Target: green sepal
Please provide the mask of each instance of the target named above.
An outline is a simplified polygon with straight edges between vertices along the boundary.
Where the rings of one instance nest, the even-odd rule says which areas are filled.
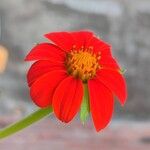
[[[80,113],[80,119],[83,124],[87,121],[88,117],[89,117],[90,111],[89,97],[88,88],[87,84],[84,84],[84,94],[81,106]]]
[[[120,71],[121,74],[124,74],[127,70],[124,68],[123,67]]]

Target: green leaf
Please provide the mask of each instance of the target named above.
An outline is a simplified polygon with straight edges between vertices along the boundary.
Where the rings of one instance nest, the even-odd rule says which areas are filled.
[[[85,122],[88,118],[90,113],[90,109],[89,98],[88,88],[87,84],[84,84],[84,95],[81,106],[80,113],[80,119],[83,124],[85,123]]]

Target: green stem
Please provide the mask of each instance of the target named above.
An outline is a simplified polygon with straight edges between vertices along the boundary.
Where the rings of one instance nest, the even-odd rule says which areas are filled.
[[[52,108],[43,108],[45,109],[40,109],[31,114],[23,119],[5,128],[1,130],[0,131],[0,139],[4,138],[16,133],[21,130],[27,127],[43,118],[53,112]]]

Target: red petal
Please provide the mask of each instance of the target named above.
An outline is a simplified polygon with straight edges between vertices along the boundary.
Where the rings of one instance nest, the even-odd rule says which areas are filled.
[[[107,88],[101,83],[95,79],[96,80],[89,80],[88,83],[89,92],[90,100],[90,108],[92,115],[92,116],[96,130],[98,131],[106,127],[110,121],[112,117],[113,111],[113,107],[114,103],[113,96],[109,89]]]
[[[127,98],[127,89],[125,80],[121,74],[117,71],[107,70],[103,69],[97,72],[97,76],[98,80],[106,86],[118,97],[121,104],[124,105],[125,102]]]
[[[55,62],[57,63],[55,63],[48,60],[42,60],[35,62],[31,67],[28,72],[27,77],[28,85],[30,86],[41,76],[51,71],[60,70],[61,70],[65,69],[65,65],[62,63]]]
[[[93,33],[89,31],[81,31],[77,32],[72,32],[71,34],[74,39],[74,45],[75,45],[77,50],[81,48],[82,46],[85,47],[86,47],[86,45],[91,38],[93,37]]]
[[[52,32],[54,33],[49,33],[44,35],[44,36],[53,42],[59,47],[63,50],[67,52],[71,50],[73,45],[73,39],[70,33],[66,32]]]
[[[96,53],[100,52],[102,56],[103,55],[110,55],[111,57],[111,46],[109,45],[105,42],[95,37],[94,37],[89,41],[88,45],[89,47],[93,47],[93,51]]]
[[[43,60],[47,60],[56,61],[54,62],[59,61],[64,61],[65,55],[65,53],[57,47],[55,45],[48,43],[40,43],[42,44],[37,44],[26,57],[25,60],[28,61]]]
[[[67,77],[67,75],[65,71],[57,70],[58,71],[53,71],[48,73],[44,75],[39,78],[38,79],[37,81],[33,83],[31,87],[30,92],[31,97],[35,104],[42,108],[45,107],[47,107],[51,105],[52,101],[52,99],[53,93],[55,89],[62,80]]]
[[[120,70],[120,68],[116,61],[113,57],[109,56],[103,56],[101,57],[99,62],[101,67],[105,69],[115,69]]]
[[[56,89],[56,90],[53,97],[52,103],[54,110],[55,113],[58,118],[62,121],[67,123],[67,122],[71,121],[76,114],[80,107],[83,95],[83,92],[82,81],[78,79],[76,79],[71,76],[69,76],[69,77],[63,80]]]

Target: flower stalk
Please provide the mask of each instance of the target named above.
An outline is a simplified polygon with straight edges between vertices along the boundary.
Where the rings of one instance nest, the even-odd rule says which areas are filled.
[[[20,131],[36,122],[49,115],[53,112],[53,111],[52,107],[50,107],[48,108],[40,109],[34,112],[28,116],[21,120],[13,124],[12,124],[5,128],[1,130],[0,131],[0,139],[2,139],[10,136]]]

